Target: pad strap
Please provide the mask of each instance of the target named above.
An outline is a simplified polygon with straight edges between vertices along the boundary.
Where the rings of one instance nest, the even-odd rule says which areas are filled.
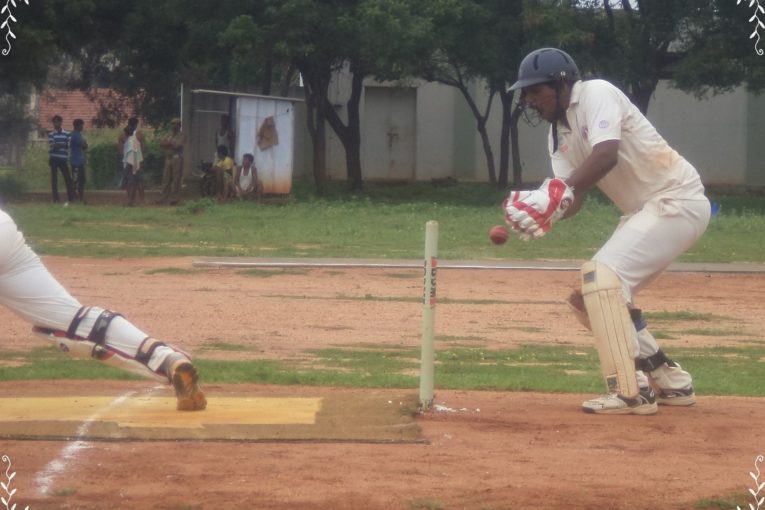
[[[110,322],[115,318],[122,315],[108,310],[103,310],[103,311],[96,320],[92,330],[88,336],[88,339],[98,345],[104,344],[106,331]]]
[[[629,310],[630,316],[635,326],[636,331],[640,331],[645,328],[646,328],[647,324],[642,315],[642,310],[635,308],[630,308]]]
[[[151,337],[146,337],[142,342],[135,357],[136,361],[137,361],[147,366],[154,352],[157,348],[162,346],[166,346],[166,344]]]
[[[66,337],[70,339],[76,339],[76,333],[80,323],[90,310],[90,307],[82,306],[78,311],[75,316],[72,320],[65,334]]]
[[[641,370],[645,372],[652,372],[661,366],[666,363],[671,366],[675,365],[673,361],[667,357],[665,353],[660,349],[654,354],[646,358],[639,358],[635,360],[635,365],[637,370]]]

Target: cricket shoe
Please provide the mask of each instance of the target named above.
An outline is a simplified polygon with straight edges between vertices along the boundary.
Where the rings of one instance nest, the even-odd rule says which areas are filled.
[[[207,402],[205,395],[201,390],[198,381],[198,372],[191,362],[187,360],[182,360],[177,362],[173,365],[171,381],[174,388],[177,400],[177,410],[182,411],[196,411],[205,409]]]
[[[694,390],[692,386],[682,389],[657,389],[656,401],[659,405],[676,406],[690,406],[696,404],[696,399]]]
[[[656,413],[658,408],[656,401],[656,395],[651,387],[641,388],[637,397],[633,398],[629,398],[619,394],[610,393],[584,402],[582,406],[583,411],[588,413],[603,414],[626,414],[647,415]]]

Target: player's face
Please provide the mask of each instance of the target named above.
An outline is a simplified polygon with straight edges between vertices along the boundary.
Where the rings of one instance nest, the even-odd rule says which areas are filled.
[[[555,121],[556,111],[556,94],[554,88],[547,84],[541,83],[524,88],[524,99],[528,106],[532,108],[545,120],[551,123]]]

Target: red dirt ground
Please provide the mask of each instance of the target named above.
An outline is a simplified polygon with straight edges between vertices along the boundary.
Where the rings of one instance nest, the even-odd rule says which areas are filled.
[[[697,406],[681,409],[662,408],[654,417],[604,417],[583,414],[577,407],[587,395],[449,391],[437,391],[436,402],[455,412],[431,412],[418,418],[426,444],[253,443],[0,441],[0,453],[13,459],[15,503],[35,509],[421,509],[601,509],[693,509],[695,502],[746,492],[752,486],[756,455],[765,453],[765,399],[700,396]],[[306,269],[243,271],[191,269],[191,259],[145,259],[99,260],[46,257],[46,265],[82,302],[116,309],[151,334],[207,358],[253,357],[311,362],[307,349],[367,344],[418,347],[422,305],[407,300],[422,295],[421,270]],[[577,281],[577,273],[494,270],[440,270],[436,328],[439,346],[507,348],[524,343],[590,345],[591,339],[560,302]],[[765,302],[765,274],[665,274],[641,294],[638,305],[649,311],[686,311],[716,315],[714,326],[675,322],[655,325],[675,338],[661,342],[667,351],[680,347],[762,343],[763,320],[760,303]],[[2,308],[1,350],[26,350],[42,344],[29,335],[29,326]],[[237,385],[255,395],[303,396],[340,392],[386,391]],[[99,388],[117,393],[151,386],[155,383],[98,381]],[[0,384],[3,397],[34,393],[27,382]],[[57,391],[70,395],[94,383],[62,381]],[[679,334],[695,327],[729,332],[723,336]],[[256,346],[254,350],[232,352],[213,348],[222,343]],[[208,393],[227,392],[226,386],[207,385]]]

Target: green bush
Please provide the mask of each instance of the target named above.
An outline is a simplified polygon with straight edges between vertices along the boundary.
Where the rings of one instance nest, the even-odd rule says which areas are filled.
[[[88,180],[94,189],[100,189],[117,188],[120,178],[122,165],[121,158],[118,153],[116,143],[101,143],[88,148],[88,169],[89,171]]]
[[[89,148],[88,153],[89,180],[95,189],[117,188],[121,179],[122,157],[117,153],[117,143],[102,143]],[[147,141],[144,153],[144,179],[147,186],[158,185],[161,181],[164,160],[164,156],[157,139]]]
[[[26,188],[24,182],[15,175],[11,173],[0,174],[0,203],[4,203],[10,201],[22,198]]]
[[[143,156],[144,156],[143,173],[144,171],[144,181],[147,186],[158,185],[161,183],[162,175],[164,164],[164,153],[160,147],[158,139],[154,139],[147,141]]]

